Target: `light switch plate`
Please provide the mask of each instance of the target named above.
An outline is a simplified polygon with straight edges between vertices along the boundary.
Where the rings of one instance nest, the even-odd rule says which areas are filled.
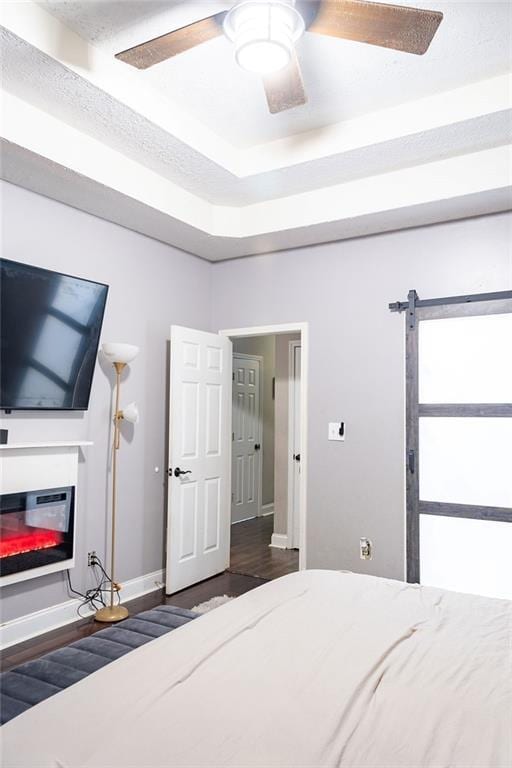
[[[345,441],[345,436],[346,428],[344,422],[333,422],[328,424],[328,441]],[[342,434],[340,434],[340,427],[342,431]]]

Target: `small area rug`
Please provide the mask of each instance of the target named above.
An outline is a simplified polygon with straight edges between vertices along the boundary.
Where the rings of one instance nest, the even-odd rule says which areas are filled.
[[[191,609],[194,613],[203,614],[209,612],[236,598],[226,595],[212,597],[212,598],[207,601],[201,603],[195,606]]]

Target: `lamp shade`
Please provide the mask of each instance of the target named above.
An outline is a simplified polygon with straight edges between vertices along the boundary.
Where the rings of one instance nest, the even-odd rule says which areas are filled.
[[[131,423],[137,423],[139,420],[139,411],[137,406],[135,402],[131,402],[122,410],[123,419]]]
[[[139,351],[138,347],[130,344],[106,342],[102,344],[102,352],[106,358],[108,360],[112,363],[121,363],[126,364],[135,359]]]

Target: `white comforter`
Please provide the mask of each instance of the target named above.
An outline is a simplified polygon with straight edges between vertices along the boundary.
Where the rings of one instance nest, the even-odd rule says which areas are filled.
[[[337,766],[392,768],[509,768],[512,764],[512,603],[418,587],[388,580],[338,572],[306,571],[274,581],[135,651],[11,721],[2,728],[4,768],[124,768],[201,767],[315,768]]]

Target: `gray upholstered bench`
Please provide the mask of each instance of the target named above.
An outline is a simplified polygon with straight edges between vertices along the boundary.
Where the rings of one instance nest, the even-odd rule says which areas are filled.
[[[132,650],[185,624],[199,615],[191,611],[171,606],[162,605],[121,622],[46,655],[36,660],[25,663],[0,675],[0,723],[3,724],[32,706],[66,688]]]

